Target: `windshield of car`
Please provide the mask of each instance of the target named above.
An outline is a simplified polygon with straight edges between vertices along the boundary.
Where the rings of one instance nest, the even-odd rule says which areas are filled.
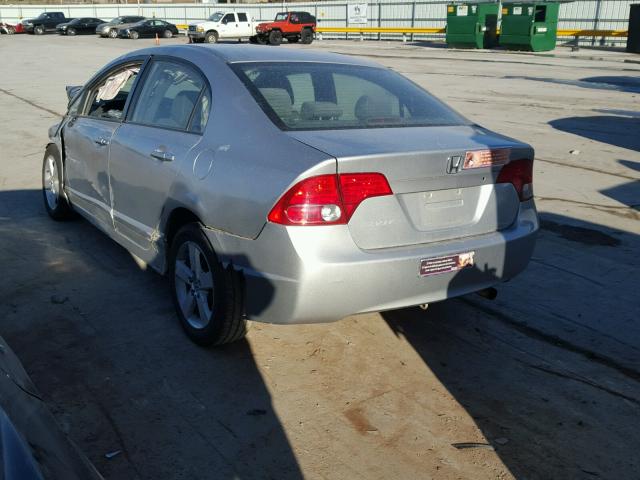
[[[286,13],[278,13],[276,16],[274,21],[284,21],[287,19],[288,13],[284,12]]]
[[[219,22],[222,18],[224,15],[224,13],[222,12],[216,12],[209,17],[209,20],[213,22]]]
[[[252,63],[233,63],[232,68],[245,84],[259,105],[278,127],[285,130],[361,129],[365,128],[466,125],[471,123],[408,79],[390,70],[382,68],[338,64],[298,62],[294,63]]]

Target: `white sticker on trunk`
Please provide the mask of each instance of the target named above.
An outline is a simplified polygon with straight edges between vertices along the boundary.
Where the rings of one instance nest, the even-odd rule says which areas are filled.
[[[460,5],[458,6],[457,7],[457,16],[467,16],[468,14],[468,6],[466,5]]]
[[[521,15],[522,13],[522,7],[520,6],[514,6],[513,9],[513,14],[516,15]]]

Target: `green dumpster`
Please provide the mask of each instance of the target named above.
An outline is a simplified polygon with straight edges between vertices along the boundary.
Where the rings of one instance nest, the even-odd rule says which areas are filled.
[[[497,23],[499,8],[499,3],[485,2],[483,3],[464,3],[448,4],[447,9],[446,42],[450,47],[463,48],[491,48],[497,44]]]
[[[500,45],[512,50],[547,51],[553,50],[556,45],[559,3],[545,2],[534,2],[532,3],[502,3],[502,16],[499,40]]]

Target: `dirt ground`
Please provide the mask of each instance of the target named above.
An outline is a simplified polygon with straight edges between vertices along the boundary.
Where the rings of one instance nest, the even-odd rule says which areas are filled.
[[[521,276],[501,286],[495,302],[472,295],[428,307],[350,317],[329,325],[285,326],[254,324],[246,341],[214,350],[198,348],[184,336],[175,318],[166,281],[151,271],[142,271],[127,253],[84,220],[55,224],[45,215],[40,188],[41,161],[49,127],[66,108],[64,86],[84,83],[97,68],[125,51],[148,46],[151,40],[16,36],[0,38],[0,312],[0,333],[17,353],[61,425],[107,479],[386,479],[390,478],[485,479],[640,479],[640,280],[640,57],[611,51],[558,49],[554,54],[454,51],[423,44],[330,41],[316,42],[309,47],[370,57],[410,77],[478,123],[532,144],[536,149],[535,194],[543,225],[531,264]]]

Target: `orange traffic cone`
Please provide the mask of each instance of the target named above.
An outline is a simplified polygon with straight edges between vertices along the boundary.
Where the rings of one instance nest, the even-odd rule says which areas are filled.
[[[160,45],[159,37],[157,33],[155,36],[155,43],[156,45]]]

